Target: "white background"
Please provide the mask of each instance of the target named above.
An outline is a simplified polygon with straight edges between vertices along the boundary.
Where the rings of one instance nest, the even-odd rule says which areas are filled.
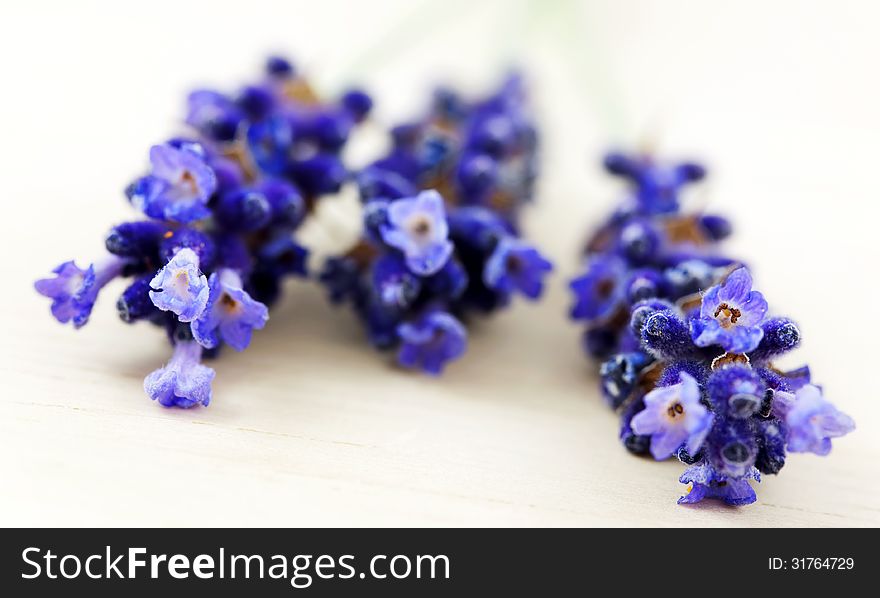
[[[874,525],[880,523],[878,368],[878,170],[880,115],[878,8],[874,2],[522,2],[454,0],[359,2],[4,2],[0,6],[0,179],[3,263],[0,423],[0,523],[8,525]],[[145,166],[148,146],[179,130],[185,91],[203,83],[231,89],[257,73],[266,52],[291,54],[324,94],[334,95],[351,81],[367,85],[377,100],[376,115],[350,156],[355,164],[380,151],[368,139],[424,106],[430,84],[448,80],[476,93],[490,87],[513,60],[527,68],[544,138],[544,171],[537,203],[527,216],[527,232],[558,265],[545,301],[517,307],[474,328],[469,354],[438,381],[399,371],[369,349],[352,317],[327,305],[317,285],[295,282],[249,350],[218,360],[214,402],[208,409],[165,410],[144,398],[141,379],[168,358],[161,332],[118,322],[113,305],[119,285],[106,289],[88,327],[76,332],[55,323],[31,283],[63,260],[95,257],[110,225],[134,216],[121,191]],[[732,217],[738,230],[728,250],[750,262],[773,311],[798,319],[806,342],[785,364],[809,363],[828,396],[857,420],[857,432],[837,442],[829,459],[794,454],[780,476],[764,478],[756,505],[741,509],[675,506],[682,465],[631,458],[617,443],[617,418],[601,404],[592,365],[579,353],[578,328],[566,321],[566,281],[578,268],[577,249],[587,231],[615,204],[620,189],[595,166],[607,146],[653,146],[663,155],[706,159],[712,180],[689,200]],[[345,243],[347,199],[326,200],[327,210],[305,235],[319,244]]]

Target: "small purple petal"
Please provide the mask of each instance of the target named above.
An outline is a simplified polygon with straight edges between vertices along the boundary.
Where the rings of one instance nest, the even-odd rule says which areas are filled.
[[[751,291],[741,305],[741,315],[737,323],[742,326],[756,326],[765,320],[769,307],[767,302],[761,293],[757,291]]]
[[[711,286],[703,295],[701,303],[700,315],[701,319],[710,319],[714,321],[714,315],[715,311],[722,302],[720,298],[721,285]]]
[[[411,368],[420,368],[427,373],[437,376],[441,373],[446,363],[459,357],[464,352],[467,342],[465,328],[457,319],[445,312],[433,311],[414,322],[398,325],[397,332],[402,342],[397,361],[403,366]]]
[[[652,456],[657,460],[663,460],[667,458],[677,451],[688,439],[688,434],[686,430],[682,428],[661,428],[658,432],[652,435],[650,449]],[[633,428],[636,433],[640,433],[635,426]]]
[[[764,333],[763,329],[756,327],[737,326],[733,328],[730,333],[720,335],[716,342],[710,344],[720,344],[727,351],[733,353],[746,353],[755,349],[758,345],[763,337]],[[719,331],[723,331],[719,327]]]
[[[740,303],[745,301],[752,288],[753,283],[751,275],[747,268],[742,267],[736,270],[730,274],[721,286],[719,294],[719,300],[723,302],[733,302]]]

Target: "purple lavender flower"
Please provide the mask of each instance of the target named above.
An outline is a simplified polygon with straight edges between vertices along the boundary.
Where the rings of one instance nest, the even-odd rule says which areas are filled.
[[[116,303],[118,315],[127,323],[142,321],[164,328],[176,352],[170,363],[147,378],[144,385],[151,397],[165,405],[208,405],[214,372],[198,363],[203,354],[213,357],[222,342],[239,351],[249,344],[253,330],[265,327],[268,306],[279,297],[285,276],[306,274],[307,249],[295,243],[293,234],[313,208],[316,196],[335,191],[350,176],[341,153],[355,123],[363,120],[370,108],[370,96],[357,90],[329,103],[320,99],[284,58],[271,58],[260,80],[240,87],[234,95],[199,89],[188,96],[186,120],[192,131],[187,137],[174,137],[149,149],[150,170],[133,181],[124,192],[131,205],[147,215],[148,219],[116,225],[104,241],[111,260],[81,268],[71,261],[60,265],[51,277],[35,282],[36,291],[52,299],[52,313],[59,321],[85,325],[101,287],[117,275],[130,278]],[[396,306],[378,317],[375,337],[383,336],[387,347],[398,345],[396,326],[407,318]],[[356,280],[348,295],[357,295],[358,310],[369,312],[372,289]],[[403,263],[403,253],[380,243],[382,251]],[[415,195],[417,186],[404,179],[411,190],[394,198]],[[365,264],[353,259],[351,268],[357,276]],[[421,312],[429,303],[425,301],[411,307]],[[438,274],[430,284],[437,285],[445,280]]]
[[[702,347],[720,345],[725,351],[735,353],[746,353],[755,349],[763,337],[762,323],[768,309],[768,304],[760,292],[752,290],[752,278],[747,268],[738,268],[722,284],[711,287],[702,298],[699,318],[692,321],[691,332],[695,344]]]
[[[231,99],[221,93],[211,90],[197,90],[189,94],[187,99],[188,109],[186,119],[186,123],[195,128],[208,137],[220,141],[229,141],[235,137],[244,115]]]
[[[108,256],[104,261],[89,265],[86,269],[78,267],[73,261],[65,262],[53,270],[54,277],[37,280],[34,286],[38,293],[52,299],[51,312],[60,323],[73,322],[75,328],[79,328],[86,324],[100,290],[111,280],[120,275],[125,264],[125,260],[116,256]]]
[[[454,247],[448,239],[448,228],[443,200],[439,193],[433,190],[421,191],[415,198],[395,200],[388,207],[388,222],[380,230],[382,238],[387,244],[400,250],[404,253],[408,267],[415,273],[425,277],[440,270],[450,257]]]
[[[603,393],[613,408],[622,408],[621,440],[630,452],[664,458],[672,454],[691,467],[680,480],[691,485],[681,504],[714,497],[732,505],[750,504],[757,498],[748,480],[779,472],[786,463],[786,451],[828,454],[832,439],[852,431],[854,422],[826,401],[818,388],[810,386],[809,367],[786,371],[776,368],[775,359],[797,347],[801,340],[800,328],[787,317],[767,317],[768,305],[761,293],[752,290],[752,277],[742,263],[717,252],[716,243],[731,234],[730,222],[721,216],[680,210],[679,198],[685,186],[704,177],[706,171],[696,163],[663,164],[648,158],[611,153],[604,164],[610,172],[627,178],[633,192],[588,241],[586,248],[591,262],[587,273],[571,283],[578,300],[571,315],[588,320],[584,346],[592,357],[603,360],[600,370]]]
[[[781,390],[774,393],[772,405],[773,414],[786,422],[787,430],[787,449],[792,452],[811,452],[821,456],[829,454],[832,447],[831,438],[839,437],[855,430],[855,423],[849,416],[838,410],[822,396],[821,388],[808,383],[793,394]]]
[[[203,348],[196,341],[177,341],[171,360],[167,365],[152,372],[144,379],[144,388],[149,397],[166,407],[176,407],[189,408],[200,404],[206,407],[210,402],[212,394],[211,383],[215,375],[214,370],[200,363]]]
[[[672,455],[683,444],[690,454],[695,454],[702,444],[708,433],[714,417],[700,401],[701,396],[699,385],[693,377],[682,371],[679,384],[656,388],[644,396],[645,409],[636,415],[631,422],[633,431],[638,435],[651,435],[651,452],[655,459],[662,460]]]
[[[288,119],[283,114],[278,114],[253,124],[248,128],[246,136],[250,154],[261,169],[273,175],[279,175],[283,173],[290,161],[291,149],[293,145],[293,130]]]
[[[381,304],[388,307],[405,308],[411,305],[416,299],[421,289],[422,283],[420,278],[409,271],[402,256],[395,253],[388,253],[374,260],[372,271],[372,285]]]
[[[572,280],[569,285],[575,296],[575,304],[571,311],[571,318],[591,321],[600,320],[611,316],[624,298],[623,278],[626,269],[623,260],[613,255],[597,255],[590,258],[587,271],[582,275]]]
[[[415,321],[398,325],[397,332],[403,343],[398,354],[398,362],[403,366],[409,368],[420,368],[427,373],[437,375],[441,373],[446,363],[459,357],[466,349],[466,328],[455,318],[446,312],[432,311]]]
[[[446,92],[422,119],[396,126],[391,131],[391,151],[355,175],[364,207],[364,233],[360,243],[340,259],[328,260],[322,280],[330,288],[331,298],[349,301],[367,330],[371,343],[378,348],[400,347],[400,362],[438,374],[444,363],[464,350],[465,338],[461,324],[449,314],[488,313],[507,306],[514,291],[535,299],[542,291],[543,278],[551,265],[534,250],[519,241],[518,209],[529,199],[535,176],[536,133],[524,110],[522,89],[518,79],[512,79],[488,99],[469,104]],[[345,127],[314,121],[315,137],[322,147],[331,147],[346,135]],[[358,120],[364,111],[362,98],[357,98],[357,106],[345,104],[349,119]],[[450,191],[447,205],[434,187]]]
[[[162,219],[185,223],[203,219],[211,214],[206,204],[217,187],[217,176],[200,154],[185,148],[177,148],[166,144],[153,146],[150,151],[150,159],[152,166],[152,174],[135,183],[131,201],[136,207],[152,218]]]
[[[192,332],[197,342],[206,348],[213,348],[218,346],[221,340],[238,351],[244,350],[249,344],[253,329],[262,329],[268,319],[268,308],[262,303],[251,298],[249,294],[242,289],[242,280],[238,273],[230,269],[221,269],[211,275],[209,282],[210,293],[207,304],[201,315],[191,323]]]
[[[756,499],[756,493],[749,483],[748,479],[754,479],[760,483],[760,473],[753,466],[743,477],[737,478],[727,477],[718,473],[707,463],[699,463],[688,468],[680,478],[680,482],[689,485],[685,495],[678,499],[678,504],[693,504],[708,498],[712,498],[720,500],[731,506],[740,506],[753,503]]]
[[[176,313],[180,322],[191,322],[199,317],[203,312],[208,302],[210,292],[207,279],[199,269],[199,259],[197,255],[192,249],[184,248],[177,252],[167,265],[160,270],[150,283],[151,290],[149,294],[154,305],[161,310]]]
[[[640,210],[650,213],[665,213],[677,211],[679,204],[679,195],[685,186],[704,178],[706,173],[705,168],[698,164],[690,162],[671,165],[657,163],[649,156],[633,156],[617,153],[609,153],[604,160],[606,169],[611,173],[628,179],[634,185],[634,195]]]
[[[486,262],[483,273],[483,279],[487,287],[502,293],[508,293],[517,290],[530,299],[537,299],[542,291],[544,276],[552,270],[552,264],[541,255],[534,247],[512,236],[508,236],[501,239],[496,248]]]
[[[663,272],[664,279],[676,296],[685,296],[711,287],[716,280],[723,274],[724,268],[716,266],[702,259],[690,257],[683,259],[673,266],[666,268]]]

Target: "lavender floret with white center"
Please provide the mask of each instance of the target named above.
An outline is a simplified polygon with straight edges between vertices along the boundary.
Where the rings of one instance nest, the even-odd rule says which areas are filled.
[[[382,239],[389,245],[403,252],[409,269],[420,276],[426,276],[436,273],[452,255],[453,246],[448,237],[448,228],[442,197],[436,191],[427,190],[413,198],[403,199],[393,202],[388,208],[388,222],[381,230]]]
[[[150,283],[149,295],[155,306],[161,310],[173,312],[181,322],[191,322],[199,317],[206,307],[209,296],[209,291],[207,278],[199,269],[199,257],[190,249],[181,249],[156,275]]]

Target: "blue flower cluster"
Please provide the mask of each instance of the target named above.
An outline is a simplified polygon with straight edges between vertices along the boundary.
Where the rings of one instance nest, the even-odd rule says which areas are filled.
[[[760,481],[760,474],[777,474],[785,463],[786,452],[810,452],[824,456],[831,451],[831,440],[855,429],[853,421],[824,398],[820,387],[813,385],[808,367],[786,372],[774,366],[773,360],[798,346],[802,333],[789,318],[768,316],[768,304],[761,293],[753,289],[750,272],[741,262],[722,256],[717,244],[731,233],[730,222],[716,215],[684,213],[679,200],[683,188],[705,177],[705,171],[698,163],[664,164],[648,158],[613,153],[605,157],[605,169],[629,182],[626,200],[588,242],[586,272],[569,284],[576,298],[571,317],[588,323],[583,342],[587,353],[600,362],[601,389],[609,405],[622,413],[621,439],[628,450],[660,460],[674,456],[689,466],[679,480],[689,486],[679,503],[694,503],[711,497],[732,505],[745,505],[757,500],[749,479]]]
[[[253,330],[265,327],[269,307],[279,294],[283,277],[306,274],[307,251],[294,240],[294,233],[319,197],[337,191],[349,175],[339,155],[352,129],[371,109],[371,98],[359,90],[347,92],[335,103],[321,103],[290,62],[282,58],[270,58],[260,81],[230,95],[207,89],[189,94],[186,122],[192,130],[186,137],[173,138],[149,149],[150,171],[130,184],[126,192],[129,202],[149,219],[115,225],[106,238],[107,255],[83,269],[70,260],[57,267],[52,277],[36,281],[36,291],[52,300],[51,312],[58,321],[80,327],[86,324],[100,290],[115,277],[132,278],[117,302],[118,313],[124,322],[146,321],[165,328],[174,349],[169,363],[147,376],[143,385],[150,398],[165,406],[189,407],[209,404],[214,371],[200,362],[213,355],[225,344],[240,352],[249,345]]]
[[[408,368],[416,368],[435,375],[466,350],[467,334],[462,322],[471,312],[489,312],[507,305],[515,292],[533,300],[540,296],[545,276],[553,266],[519,235],[518,216],[522,205],[530,200],[536,175],[537,134],[525,105],[525,94],[520,78],[512,75],[490,98],[470,103],[448,88],[437,91],[430,109],[423,119],[392,128],[392,150],[356,175],[364,210],[364,234],[360,242],[344,255],[328,258],[321,277],[335,303],[349,302],[365,326],[371,344],[380,349],[397,349],[397,363]]]

